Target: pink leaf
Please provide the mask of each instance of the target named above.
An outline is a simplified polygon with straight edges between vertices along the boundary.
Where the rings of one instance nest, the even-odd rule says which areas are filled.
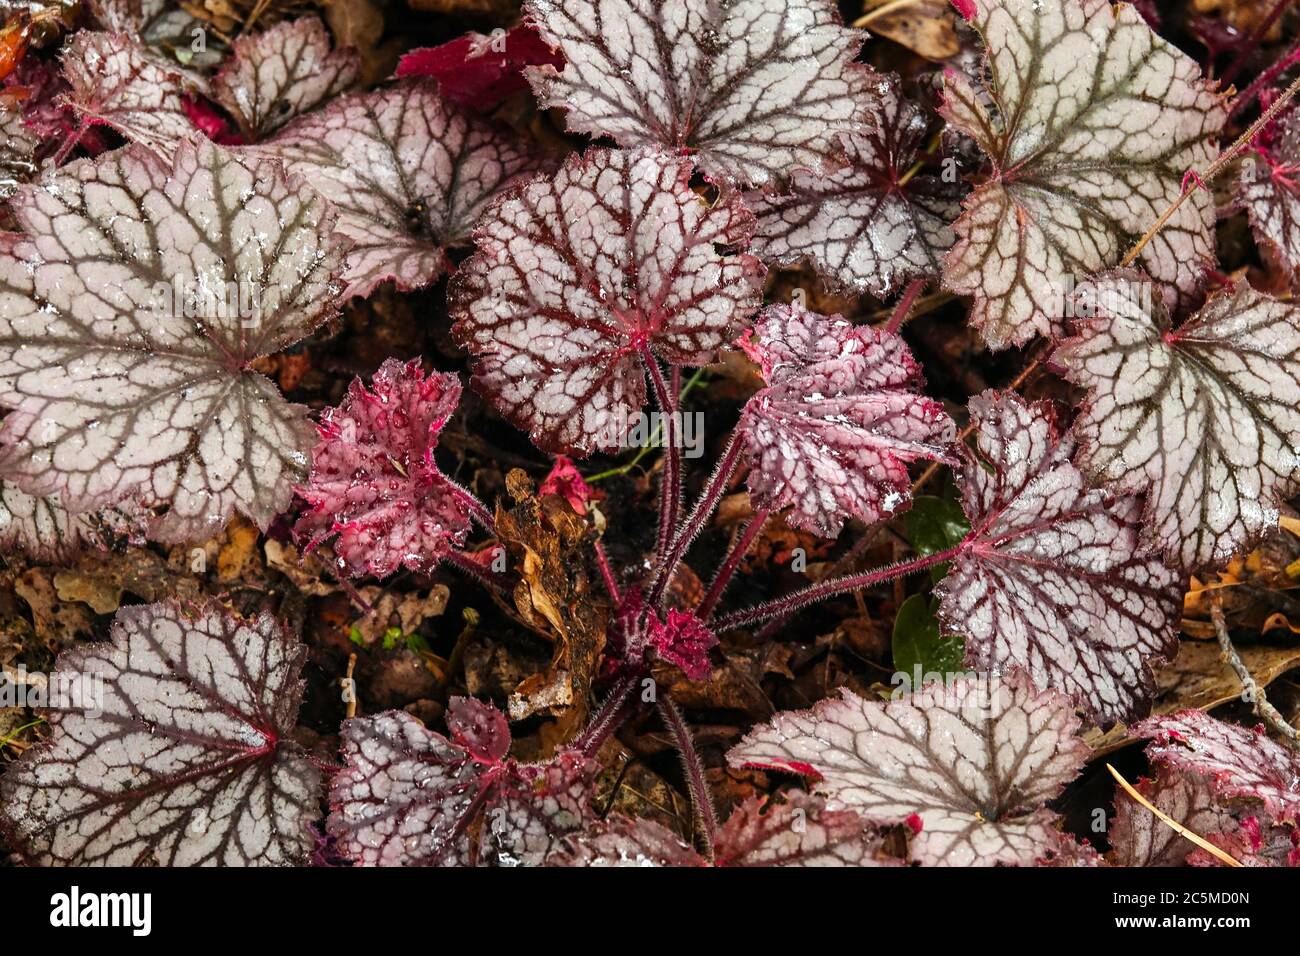
[[[36,561],[60,562],[68,559],[83,547],[106,550],[125,543],[142,544],[150,515],[144,510],[129,504],[99,512],[71,514],[54,497],[32,497],[8,481],[0,481],[0,551],[19,552]]]
[[[1107,831],[1115,864],[1123,866],[1157,867],[1185,865],[1195,845],[1130,797],[1121,789],[1116,790],[1115,815]],[[1140,781],[1137,788],[1142,795],[1173,820],[1200,836],[1231,833],[1237,829],[1237,822],[1232,813],[1216,803],[1212,789],[1200,777],[1165,770],[1155,778]]]
[[[1276,527],[1280,502],[1294,493],[1300,473],[1300,307],[1257,292],[1244,283],[1215,294],[1200,311],[1175,329],[1163,302],[1140,273],[1112,273],[1079,290],[1091,310],[1078,323],[1078,336],[1064,342],[1054,356],[1070,379],[1088,391],[1074,430],[1080,445],[1076,461],[1090,479],[1117,493],[1145,494],[1144,542],[1159,549],[1170,561],[1190,569],[1219,565]]]
[[[1300,759],[1295,752],[1269,739],[1261,727],[1252,729],[1220,721],[1198,710],[1185,710],[1171,715],[1151,718],[1130,728],[1132,735],[1151,739],[1146,755],[1156,765],[1199,777],[1207,783],[1218,801],[1256,801],[1273,822],[1294,825],[1300,818]]]
[[[354,49],[332,51],[329,35],[320,20],[314,17],[304,17],[282,22],[259,34],[241,36],[234,41],[231,55],[213,81],[213,97],[236,118],[248,142],[256,141],[343,91],[356,81],[360,68],[360,58]]]
[[[928,127],[921,110],[901,97],[896,76],[878,81],[875,101],[877,125],[869,131],[842,136],[849,165],[821,176],[803,169],[793,172],[789,190],[773,197],[759,192],[747,197],[757,221],[752,251],[765,260],[787,265],[806,258],[832,286],[886,297],[914,277],[938,277],[944,254],[955,239],[950,225],[960,212],[961,186],[932,176],[915,176],[902,183]]]
[[[911,842],[913,859],[933,865],[1032,864],[1059,851],[1060,839],[1055,814],[1044,808],[1080,772],[1090,748],[1074,735],[1080,724],[1067,697],[1052,691],[1036,691],[1019,674],[983,681],[962,676],[947,684],[933,683],[889,703],[866,700],[845,689],[839,699],[823,699],[810,710],[779,713],[772,721],[751,731],[728,755],[730,765],[805,774],[810,767],[820,776],[813,790],[826,796],[829,809],[852,808],[872,823],[903,824],[915,813],[922,826]]]
[[[627,0],[612,6],[596,0],[529,0],[524,9],[543,37],[568,62],[561,72],[548,65],[525,70],[543,106],[567,109],[569,129],[594,136],[610,136],[623,147],[653,146],[698,152],[701,165],[710,178],[736,180],[758,187],[784,178],[793,167],[824,168],[838,163],[838,133],[863,129],[869,121],[871,69],[853,61],[865,35],[844,28],[832,0],[685,0],[669,5],[657,0]]]
[[[583,156],[571,156],[553,179],[539,178],[495,204],[475,233],[477,253],[460,267],[449,292],[456,339],[476,357],[473,385],[544,451],[579,455],[620,447],[645,399],[645,350],[675,364],[706,365],[760,304],[762,267],[753,256],[721,253],[715,246],[747,241],[753,221],[735,194],[725,193],[710,206],[690,188],[691,162],[658,152],[591,149]]]
[[[576,513],[583,516],[587,514],[589,503],[603,499],[604,493],[588,485],[572,460],[565,455],[556,455],[551,471],[539,487],[538,497],[549,495],[558,495],[564,498],[573,508]]]
[[[195,129],[186,109],[183,96],[191,84],[179,66],[168,63],[129,36],[83,30],[75,34],[63,48],[63,71],[72,89],[69,102],[85,123],[106,123],[129,139],[158,151],[169,152]]]
[[[564,58],[551,50],[531,26],[521,25],[500,34],[489,35],[471,33],[435,47],[414,49],[400,59],[396,73],[398,78],[428,77],[438,81],[438,87],[443,96],[468,109],[489,110],[506,98],[529,88],[523,74],[524,67],[542,65],[564,68]]]
[[[1139,547],[1139,501],[1130,497],[1113,498],[1089,487],[1070,460],[1076,446],[1061,434],[1050,403],[1026,403],[1015,394],[986,392],[970,401],[971,419],[977,429],[977,452],[966,451],[960,482],[963,506],[972,528],[939,591],[939,615],[946,627],[966,638],[966,663],[977,669],[1023,668],[1038,687],[1052,687],[1070,695],[1104,726],[1141,715],[1148,710],[1155,682],[1147,663],[1176,655],[1184,578]]]
[[[795,306],[776,305],[764,310],[745,348],[761,364],[768,387],[755,394],[745,406],[741,428],[753,466],[747,483],[756,506],[767,510],[794,506],[786,521],[823,537],[836,537],[846,516],[873,523],[906,507],[911,498],[908,462],[943,458],[956,430],[940,403],[914,392],[922,372],[899,335],[855,326],[839,316],[823,316]]]
[[[81,706],[47,711],[52,733],[48,741],[27,751],[0,779],[0,826],[34,865],[111,866],[283,865],[306,862],[315,845],[309,825],[317,816],[321,776],[292,737],[304,683],[298,678],[308,651],[267,614],[245,621],[212,604],[192,608],[166,602],[120,609],[109,642],[82,645],[60,656],[54,677],[85,694]]]
[[[1069,284],[1116,265],[1138,238],[1180,195],[1185,172],[1205,168],[1218,154],[1217,140],[1227,114],[1223,96],[1202,76],[1198,64],[1152,31],[1133,6],[1102,0],[964,0],[960,10],[983,39],[987,65],[974,80],[950,68],[945,74],[943,114],[953,128],[971,136],[992,161],[992,175],[969,195],[955,229],[957,241],[946,259],[944,282],[948,290],[973,297],[970,321],[990,348],[1000,349],[1059,331]],[[1141,254],[1141,262],[1174,302],[1194,300],[1214,262],[1214,198],[1207,189],[1192,192]]]
[[[1278,120],[1266,146],[1245,155],[1236,186],[1236,200],[1246,211],[1256,239],[1274,250],[1286,269],[1293,273],[1300,271],[1300,178],[1300,116],[1294,108]]]
[[[540,866],[564,836],[593,819],[589,805],[595,767],[575,751],[563,751],[545,764],[522,764],[505,757],[510,738],[503,716],[492,707],[472,699],[454,698],[449,707],[450,740],[429,730],[405,712],[393,711],[347,721],[343,728],[343,752],[347,765],[331,782],[329,829],[344,856],[363,866],[463,865]]]
[[[659,658],[679,668],[689,679],[699,681],[708,680],[713,670],[708,652],[719,643],[712,631],[692,613],[673,608],[668,611],[666,621],[646,605],[639,587],[630,587],[624,595],[609,636],[609,651],[606,661],[608,670],[617,671],[625,669],[642,670],[649,664],[651,651]]]
[[[880,836],[853,810],[827,810],[825,800],[796,791],[784,794],[784,802],[767,801],[755,796],[741,802],[718,830],[714,867],[788,866],[795,867],[898,865],[903,861],[885,856]],[[566,866],[645,866],[700,867],[709,865],[701,855],[660,824],[647,819],[616,816],[568,839],[565,849],[551,863]]]
[[[264,527],[289,504],[293,480],[304,478],[315,435],[304,408],[286,403],[269,381],[249,367],[253,360],[296,342],[333,314],[342,252],[329,205],[303,183],[288,180],[274,161],[241,159],[212,143],[184,141],[170,162],[139,146],[70,164],[39,184],[22,187],[10,203],[26,234],[0,249],[0,402],[13,409],[0,427],[0,470],[31,495],[58,493],[71,512],[96,510],[130,498],[168,509],[150,531],[162,541],[204,540],[217,532],[237,509]]]
[[[446,269],[446,247],[466,244],[473,226],[491,200],[543,164],[536,150],[500,129],[444,103],[432,82],[405,82],[386,89],[334,98],[326,107],[287,126],[259,149],[282,158],[291,172],[299,174],[339,208],[339,230],[354,243],[347,260],[345,296],[367,295],[382,282],[393,279],[402,290],[432,283]]]
[[[470,523],[462,491],[441,473],[434,459],[438,435],[456,407],[462,388],[453,374],[424,375],[419,358],[406,363],[389,358],[374,375],[371,389],[355,378],[340,406],[324,411],[308,484],[296,489],[310,506],[294,528],[298,539],[316,541],[335,534],[334,549],[342,569],[349,575],[388,576],[401,565],[413,570],[429,571],[450,548],[462,545]]]

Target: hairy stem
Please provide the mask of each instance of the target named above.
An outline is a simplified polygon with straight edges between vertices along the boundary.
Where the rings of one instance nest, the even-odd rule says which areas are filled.
[[[1273,83],[1282,72],[1300,58],[1300,42],[1297,42],[1281,57],[1254,80],[1235,98],[1229,111],[1229,119],[1233,119],[1259,97],[1263,90]]]
[[[453,496],[468,510],[472,518],[491,534],[495,535],[495,517],[491,510],[471,492],[459,484],[446,479]]]
[[[704,598],[695,611],[698,618],[707,621],[723,595],[736,570],[771,513],[770,510],[758,510],[753,516],[737,540],[716,574]]]
[[[1193,172],[1188,178],[1179,196],[1136,243],[1119,263],[1120,267],[1127,267],[1135,261],[1142,250],[1169,221],[1187,198],[1198,189],[1209,183],[1249,145],[1257,133],[1272,120],[1300,89],[1299,76],[1254,123],[1201,174],[1197,175]]]
[[[661,556],[667,549],[680,514],[681,484],[681,452],[676,420],[677,404],[675,391],[670,390],[657,360],[647,345],[643,344],[641,350],[643,361],[649,373],[658,406],[663,415],[665,450],[663,458],[656,554]],[[674,380],[678,377],[680,371],[674,370]]]
[[[653,608],[659,606],[678,565],[692,542],[717,506],[738,463],[743,444],[737,431],[732,434],[726,449],[707,485],[682,528],[678,530],[670,545],[661,553],[655,578],[649,592],[648,605]]]
[[[601,746],[620,726],[625,715],[625,706],[637,684],[637,676],[629,675],[619,680],[594,714],[580,735],[575,739],[573,746],[589,758],[594,757]]]
[[[1243,686],[1242,700],[1251,703],[1255,714],[1273,731],[1283,738],[1293,747],[1300,747],[1300,732],[1288,722],[1267,699],[1264,688],[1260,686],[1242,660],[1230,637],[1221,607],[1216,603],[1211,606],[1210,611],[1222,655],[1237,675]]]
[[[465,553],[452,549],[442,556],[446,562],[486,586],[507,595],[511,593],[512,586],[509,580],[503,575],[481,564]]]
[[[692,736],[678,707],[667,695],[661,695],[657,701],[660,714],[673,735],[684,765],[698,832],[703,842],[706,856],[711,863],[715,857],[714,850],[718,828],[717,815],[698,752],[695,747]]]
[[[824,580],[788,595],[725,616],[714,621],[713,629],[719,633],[731,629],[763,621],[778,615],[786,614],[831,597],[892,580],[921,571],[953,559],[964,550],[965,544],[961,543],[951,548],[927,556],[904,561],[862,573]]]
[[[593,546],[603,583],[610,597],[617,606],[621,602],[620,591],[602,541],[597,539]]]
[[[896,334],[908,318],[919,295],[926,285],[925,279],[915,279],[907,286],[893,313],[885,327],[886,332]]]

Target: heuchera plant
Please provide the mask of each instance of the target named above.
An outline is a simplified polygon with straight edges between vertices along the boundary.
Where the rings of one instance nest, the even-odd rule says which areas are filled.
[[[314,18],[286,19],[185,64],[149,37],[165,0],[100,0],[91,27],[68,35],[45,93],[0,93],[0,405],[0,548],[42,562],[144,542],[198,546],[240,516],[325,566],[358,605],[373,610],[351,581],[464,572],[513,620],[553,645],[552,663],[511,695],[509,717],[557,716],[540,745],[523,748],[493,703],[434,691],[445,734],[400,709],[351,717],[311,752],[296,736],[307,647],[269,612],[245,618],[215,601],[162,600],[118,610],[109,640],[66,649],[54,675],[102,690],[97,706],[50,711],[48,735],[0,776],[0,831],[23,861],[48,864],[283,865],[307,862],[324,831],[331,853],[354,865],[1065,865],[1300,864],[1300,757],[1265,734],[1194,710],[1153,716],[1154,668],[1175,658],[1187,575],[1219,567],[1269,532],[1300,483],[1300,313],[1284,298],[1218,274],[1209,179],[1249,147],[1234,198],[1290,282],[1300,262],[1299,126],[1284,94],[1253,85],[1232,102],[1133,8],[1100,0],[959,0],[974,37],[942,73],[939,109],[857,59],[864,35],[843,25],[831,0],[628,0],[616,7],[591,0],[525,0],[521,24],[407,54],[391,81],[361,89],[365,62]],[[744,630],[776,636],[800,608],[929,571],[934,599],[913,606],[951,645],[964,673],[885,695],[847,690],[755,725],[725,754],[728,767],[803,786],[740,799],[722,819],[674,681],[707,683]],[[521,471],[502,478],[515,504],[481,502],[446,463],[462,378],[395,355],[310,409],[286,400],[266,371],[360,297],[379,301],[405,291],[468,357],[470,389],[553,460],[538,493]],[[1048,338],[1013,385],[948,405],[931,395],[903,329],[926,287],[970,298],[969,324],[991,351]],[[694,821],[689,833],[592,803],[616,734],[652,709],[679,752]],[[1092,753],[1083,731],[1122,724],[1147,746],[1153,775],[1119,794],[1105,855],[1068,833],[1056,806]],[[624,518],[583,475],[585,457],[617,450],[650,411],[662,430],[652,547],[608,549]],[[778,521],[803,541],[854,538],[845,560],[782,595],[727,608],[727,592],[765,528]],[[747,357],[756,381],[707,476],[687,476],[682,412],[692,370]],[[908,512],[918,487],[946,465],[957,493],[944,519],[903,525],[915,556],[864,571],[854,565],[877,532]],[[875,326],[765,292],[768,269],[802,263],[833,293],[868,293],[887,307]],[[741,483],[750,509],[698,589],[685,559]],[[1077,410],[1017,393],[1044,367],[1079,387]],[[530,93],[572,133],[534,136],[509,120]],[[1263,93],[1265,106],[1235,148],[1218,152],[1224,124]],[[935,150],[953,143],[969,168],[957,177]],[[1147,804],[1204,839],[1195,846],[1148,812]]]

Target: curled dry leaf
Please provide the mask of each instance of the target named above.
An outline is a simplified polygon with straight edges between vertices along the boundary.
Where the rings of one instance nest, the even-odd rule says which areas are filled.
[[[1076,444],[1060,431],[1050,403],[1026,403],[1014,393],[985,393],[969,402],[977,452],[964,451],[965,462],[959,479],[963,508],[972,527],[939,590],[939,616],[945,627],[965,638],[967,665],[978,670],[1022,668],[1038,687],[1052,687],[1074,698],[1096,720],[1104,726],[1148,713],[1155,683],[1148,663],[1175,657],[1183,591],[1183,576],[1140,548],[1140,502],[1134,497],[1114,497],[1090,488],[1071,460]]]
[[[853,810],[828,810],[825,800],[797,791],[785,794],[783,803],[751,797],[739,804],[716,834],[714,867],[792,866],[796,867],[900,865],[902,861],[884,854],[882,837]],[[666,827],[647,819],[615,816],[567,839],[565,849],[551,861],[552,865],[609,867],[640,866],[703,867],[711,864]]]
[[[623,147],[653,146],[696,152],[708,176],[760,186],[784,178],[792,167],[834,165],[839,152],[838,133],[864,128],[869,120],[871,70],[854,61],[864,35],[843,27],[832,0],[684,0],[668,5],[656,0],[564,0],[529,0],[524,9],[543,37],[567,61],[562,71],[546,66],[525,70],[543,106],[566,108],[569,129],[595,136],[611,136]]]
[[[328,829],[341,853],[356,864],[374,866],[428,866],[435,865],[536,866],[542,863],[564,837],[594,818],[589,805],[595,766],[575,751],[563,751],[545,764],[522,764],[507,757],[511,740],[504,714],[471,698],[453,698],[448,707],[449,738],[430,731],[406,712],[392,711],[345,722],[342,733],[345,767],[331,781]]]
[[[1130,728],[1135,736],[1150,739],[1146,755],[1156,766],[1199,777],[1207,784],[1217,801],[1242,803],[1260,808],[1272,822],[1294,826],[1300,818],[1300,759],[1296,752],[1271,740],[1261,727],[1249,728],[1220,721],[1198,710],[1187,710],[1171,715],[1151,718]]]
[[[1092,479],[1117,493],[1145,493],[1144,538],[1170,560],[1190,569],[1222,564],[1277,525],[1280,501],[1294,492],[1300,473],[1300,308],[1259,293],[1243,283],[1214,295],[1199,312],[1175,328],[1164,303],[1139,273],[1123,272],[1105,276],[1079,290],[1092,313],[1078,322],[1078,336],[1066,341],[1054,355],[1069,378],[1089,392],[1073,430],[1079,441],[1078,466]]]
[[[274,161],[238,158],[215,144],[185,141],[168,162],[140,145],[68,165],[39,184],[22,187],[10,203],[25,233],[0,243],[0,402],[13,409],[0,427],[0,470],[31,495],[60,494],[64,506],[75,512],[95,510],[129,499],[168,509],[150,528],[157,540],[176,542],[209,539],[237,509],[263,528],[290,502],[292,481],[304,477],[315,435],[304,408],[286,403],[272,384],[249,367],[255,358],[299,341],[333,313],[342,252],[329,205],[302,182],[288,180]]]
[[[492,199],[544,164],[536,149],[506,131],[464,113],[441,99],[432,81],[404,81],[385,89],[333,98],[322,110],[291,123],[259,149],[281,158],[291,172],[299,174],[338,208],[340,232],[352,242],[344,275],[347,285],[344,296],[367,295],[380,283],[393,279],[402,290],[420,287],[437,279],[447,266],[445,248],[465,244],[476,221]]]
[[[234,116],[247,140],[256,141],[343,91],[356,81],[360,67],[359,57],[353,49],[332,50],[329,36],[322,22],[314,17],[303,17],[295,20],[282,22],[259,34],[241,36],[234,41],[231,55],[213,81],[213,97]]]
[[[511,720],[519,720],[536,713],[553,713],[575,707],[577,716],[585,713],[596,668],[605,644],[606,612],[593,601],[592,582],[586,570],[588,527],[561,497],[535,498],[531,483],[521,470],[512,470],[507,477],[507,489],[516,504],[508,510],[498,505],[495,525],[499,540],[509,553],[510,565],[520,576],[512,598],[525,623],[554,640],[554,651],[548,670],[523,680],[508,699]]]
[[[793,508],[785,520],[793,527],[834,538],[848,516],[874,523],[905,508],[911,499],[908,464],[919,459],[943,459],[956,431],[940,402],[917,394],[922,372],[902,339],[893,333],[855,326],[839,316],[822,316],[797,306],[773,305],[762,313],[744,349],[760,364],[767,387],[748,399],[740,427],[752,466],[747,482],[754,506],[767,509]]]
[[[621,447],[646,399],[644,355],[650,353],[678,365],[706,365],[761,302],[761,265],[752,255],[720,253],[715,246],[747,242],[754,222],[735,193],[726,193],[710,206],[690,188],[691,162],[653,150],[620,151],[593,149],[569,158],[554,178],[538,178],[495,204],[475,232],[476,253],[456,272],[449,295],[456,339],[475,356],[473,385],[544,451],[583,454]]]
[[[1068,698],[1054,691],[1037,691],[1020,675],[983,680],[963,676],[947,684],[933,683],[890,703],[869,701],[845,689],[840,698],[823,700],[807,711],[779,713],[772,721],[753,730],[727,754],[731,766],[783,771],[814,779],[813,792],[826,796],[828,808],[852,808],[873,824],[910,824],[915,833],[910,851],[917,862],[938,865],[1030,865],[1060,853],[1064,838],[1056,828],[1056,815],[1045,808],[1081,770],[1089,748],[1075,736],[1079,723]]]
[[[322,413],[309,482],[296,490],[309,506],[293,529],[297,540],[314,544],[331,537],[341,574],[385,577],[401,567],[427,572],[452,548],[462,545],[470,525],[467,494],[442,473],[433,457],[440,431],[455,410],[462,390],[457,376],[450,374],[424,374],[419,358],[406,363],[390,358],[376,372],[369,388],[359,379],[353,379],[343,403]]]
[[[1132,244],[1179,197],[1186,172],[1204,169],[1215,156],[1227,108],[1195,61],[1155,34],[1132,6],[1097,0],[970,0],[969,18],[985,43],[990,80],[986,89],[952,68],[946,72],[943,114],[952,126],[974,138],[992,162],[992,176],[971,194],[955,227],[958,241],[947,257],[944,281],[949,290],[974,297],[970,319],[991,349],[1023,344],[1037,334],[1053,334],[1065,312],[1068,279],[1079,281],[1117,263]],[[1195,190],[1142,252],[1140,262],[1179,305],[1195,297],[1215,259],[1212,232],[1215,211],[1209,190]]]
[[[268,615],[245,621],[211,604],[192,607],[166,602],[120,609],[109,643],[83,644],[60,656],[53,678],[71,694],[83,693],[79,706],[48,711],[52,733],[47,742],[26,752],[0,779],[0,825],[28,862],[38,865],[109,866],[286,865],[305,862],[315,845],[310,825],[317,815],[321,775],[291,738],[304,686],[299,678],[307,650]]]
[[[938,277],[945,254],[955,239],[950,224],[959,216],[963,186],[924,174],[905,179],[928,125],[920,109],[901,97],[897,76],[874,83],[873,112],[876,122],[870,130],[842,136],[847,165],[822,175],[803,169],[793,172],[788,190],[776,195],[756,193],[746,197],[757,219],[752,251],[763,259],[787,265],[806,258],[833,287],[885,297],[914,277]]]

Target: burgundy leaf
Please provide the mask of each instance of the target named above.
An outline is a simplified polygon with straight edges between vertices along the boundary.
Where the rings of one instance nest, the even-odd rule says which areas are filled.
[[[986,392],[970,401],[971,422],[977,427],[976,452],[965,451],[960,480],[963,507],[972,527],[938,592],[940,597],[939,616],[946,628],[965,637],[967,666],[982,670],[1024,669],[1037,686],[1054,688],[1072,697],[1104,726],[1147,713],[1155,686],[1148,663],[1176,656],[1184,577],[1140,548],[1139,501],[1091,489],[1071,461],[1075,442],[1061,434],[1050,403],[1026,403],[1014,393]]]
[[[75,34],[63,48],[63,71],[71,87],[69,102],[85,124],[107,124],[130,139],[158,151],[171,152],[181,140],[195,131],[182,98],[190,84],[180,67],[166,62],[126,34],[83,31]]]
[[[796,791],[784,795],[784,803],[751,797],[739,804],[717,832],[714,867],[789,866],[793,867],[848,866],[858,867],[903,863],[884,854],[879,837],[854,810],[827,810],[825,800]],[[647,819],[616,816],[570,838],[552,863],[565,866],[645,866],[700,867],[709,865],[705,858],[660,824]]]
[[[354,243],[347,260],[345,296],[367,295],[381,282],[394,279],[400,289],[418,288],[435,280],[447,267],[445,248],[465,244],[476,221],[492,199],[543,164],[535,149],[503,130],[472,117],[441,100],[433,82],[403,82],[387,89],[333,98],[324,109],[291,123],[261,148],[279,157],[339,208],[339,230]]]
[[[495,32],[490,36],[470,33],[436,47],[413,49],[400,59],[396,73],[398,78],[428,77],[437,80],[439,90],[444,97],[468,109],[484,111],[490,109],[509,96],[529,89],[523,74],[524,67],[537,65],[564,66],[564,58],[552,51],[532,26],[521,25],[504,32]]]
[[[406,363],[390,358],[375,373],[370,389],[359,379],[354,379],[342,404],[323,413],[320,426],[321,442],[315,447],[309,483],[296,491],[310,506],[293,529],[299,540],[315,542],[335,534],[334,549],[342,571],[350,575],[388,576],[400,566],[428,572],[450,548],[462,545],[470,523],[465,503],[467,494],[441,473],[434,459],[438,435],[457,405],[462,387],[454,374],[423,374],[419,358]]]
[[[611,136],[623,147],[653,146],[697,152],[703,169],[711,178],[736,180],[756,186],[783,179],[793,167],[822,168],[839,162],[838,133],[864,129],[869,120],[871,69],[853,61],[865,35],[842,27],[836,4],[828,0],[683,0],[667,5],[658,0],[563,0],[528,0],[524,9],[543,37],[567,62],[562,71],[546,65],[525,70],[543,106],[565,108],[570,129],[595,136]]]
[[[289,504],[293,481],[305,477],[315,433],[302,407],[288,404],[250,363],[304,337],[334,312],[341,252],[329,204],[304,184],[287,179],[275,161],[242,159],[207,141],[184,141],[170,162],[139,146],[70,164],[40,183],[22,187],[10,203],[26,234],[0,249],[0,404],[14,408],[0,427],[0,470],[30,495],[60,493],[63,504],[73,512],[97,510],[129,498],[169,508],[150,531],[162,541],[204,540],[217,532],[237,509],[264,527]]]
[[[745,407],[740,428],[753,466],[747,482],[755,506],[769,510],[793,506],[786,521],[823,537],[836,537],[846,516],[873,523],[908,506],[911,497],[908,464],[919,459],[943,459],[956,430],[940,403],[916,393],[922,372],[901,338],[891,333],[853,325],[839,316],[823,316],[792,305],[772,305],[760,315],[753,337],[745,342],[746,351],[759,362],[768,386],[751,397]]]
[[[1153,717],[1130,728],[1131,735],[1151,739],[1146,756],[1156,765],[1199,777],[1206,782],[1218,801],[1244,801],[1261,806],[1265,814],[1275,823],[1295,825],[1300,818],[1300,759],[1295,752],[1269,739],[1262,727],[1248,728],[1220,721],[1198,710],[1189,709],[1167,716]]]
[[[490,706],[469,698],[453,698],[448,708],[451,740],[432,732],[404,711],[390,711],[345,722],[342,733],[346,767],[331,781],[329,830],[343,856],[365,866],[459,865],[534,866],[542,864],[564,836],[587,824],[593,817],[589,807],[595,766],[575,751],[562,751],[546,764],[522,764],[506,757],[510,741],[504,717]]]
[[[82,706],[47,711],[52,733],[48,741],[27,751],[0,779],[0,824],[28,862],[38,865],[109,866],[284,865],[305,862],[315,846],[310,824],[317,816],[320,774],[292,738],[303,688],[299,675],[308,651],[267,614],[245,621],[212,604],[193,608],[166,602],[120,609],[109,642],[82,645],[60,656],[52,679],[84,690]]]
[[[332,51],[329,35],[321,21],[313,16],[279,23],[262,33],[242,36],[234,41],[232,54],[213,81],[213,95],[237,120],[246,139],[250,142],[257,140],[340,93],[356,81],[360,68],[360,56],[352,49]]]
[[[816,779],[813,790],[826,796],[830,809],[852,808],[873,824],[913,824],[912,856],[919,862],[937,865],[1029,865],[1060,852],[1062,836],[1055,827],[1056,815],[1044,807],[1080,772],[1090,748],[1074,735],[1080,724],[1067,697],[1053,691],[1036,691],[1021,675],[983,680],[967,677],[929,685],[890,702],[869,701],[843,688],[841,698],[821,700],[811,710],[779,713],[772,721],[753,730],[727,754],[730,765],[795,773]]]
[[[950,224],[959,216],[963,187],[932,176],[914,176],[904,181],[928,126],[920,109],[902,98],[896,76],[878,81],[874,101],[877,125],[869,131],[842,136],[848,165],[822,176],[804,169],[793,172],[789,190],[775,196],[757,193],[747,198],[757,220],[752,251],[765,260],[788,265],[805,258],[834,287],[885,297],[915,277],[938,277],[945,253],[955,240]]]
[[[1054,356],[1069,378],[1088,392],[1074,430],[1080,445],[1076,461],[1090,479],[1118,493],[1145,494],[1144,542],[1158,548],[1169,560],[1189,569],[1220,565],[1277,526],[1280,502],[1294,493],[1300,474],[1300,307],[1253,290],[1245,282],[1215,294],[1200,311],[1175,329],[1164,303],[1139,273],[1112,273],[1079,290],[1089,310],[1078,322],[1078,336],[1063,343]]]
[[[105,550],[126,542],[142,545],[150,514],[131,505],[98,512],[71,514],[54,497],[32,497],[8,481],[0,481],[0,551],[21,553],[36,561],[59,562],[68,559],[83,546]]]
[[[539,178],[496,203],[475,232],[476,254],[460,267],[449,292],[456,339],[476,357],[473,384],[544,451],[583,454],[620,447],[646,399],[644,356],[650,352],[673,364],[706,365],[761,302],[762,265],[751,255],[721,253],[715,246],[746,242],[752,230],[752,218],[735,194],[725,193],[710,206],[689,187],[690,160],[649,150],[619,151],[592,148],[583,156],[571,156],[553,179]]]
[[[1153,32],[1133,6],[1102,0],[970,0],[970,19],[986,48],[989,83],[947,70],[943,113],[951,126],[971,136],[992,161],[992,175],[965,200],[965,211],[954,227],[958,240],[946,259],[944,283],[953,292],[974,297],[970,319],[990,348],[1003,348],[1058,331],[1069,284],[1115,265],[1136,241],[1180,196],[1185,173],[1205,169],[1217,154],[1217,139],[1228,110],[1196,62]],[[1215,261],[1213,196],[1207,189],[1192,192],[1141,253],[1141,263],[1175,302],[1194,299]]]

